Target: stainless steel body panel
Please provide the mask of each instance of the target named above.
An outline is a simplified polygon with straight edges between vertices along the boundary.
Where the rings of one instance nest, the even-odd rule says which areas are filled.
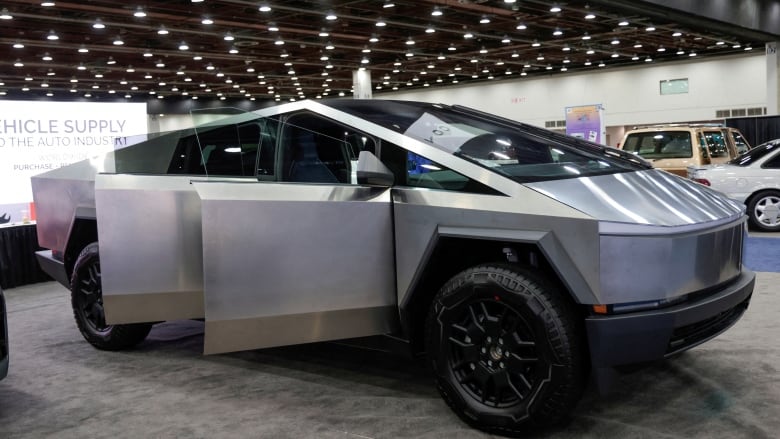
[[[743,215],[744,207],[701,185],[660,170],[649,170],[640,172],[624,173],[585,178],[558,180],[527,184],[527,186],[546,194],[557,200],[603,221],[643,224],[669,227],[705,223],[726,218],[737,218]]]
[[[247,184],[203,181],[193,183],[201,199],[202,217],[206,329],[204,351],[210,353],[272,346],[378,334],[393,331],[397,319],[394,289],[394,273],[390,190],[347,185],[279,184],[260,182]]]
[[[104,300],[107,321],[112,324],[203,317],[203,275],[200,200],[188,176],[149,176],[117,174],[101,174],[96,177],[95,190]]]
[[[456,228],[460,228],[459,235],[465,237],[470,233],[474,233],[473,238],[525,242],[536,237],[540,243],[546,234],[552,235],[545,240],[546,251],[556,254],[565,253],[565,258],[551,260],[553,266],[565,272],[563,277],[580,303],[599,303],[599,259],[593,257],[598,248],[598,222],[594,219],[538,193],[521,187],[522,196],[516,198],[419,189],[394,189],[394,208],[398,289],[398,304],[404,303],[425,265],[432,244],[442,232],[454,235]],[[466,232],[463,228],[479,228],[470,232]]]
[[[600,242],[601,280],[602,303],[620,303],[649,301],[669,299],[720,285],[738,276],[740,272],[745,219],[741,217],[732,222],[709,229],[701,229],[694,232],[660,235],[603,235]]]

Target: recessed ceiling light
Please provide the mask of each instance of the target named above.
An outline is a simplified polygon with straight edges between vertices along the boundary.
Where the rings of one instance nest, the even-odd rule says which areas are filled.
[[[328,42],[325,46],[324,48],[327,50],[331,50],[335,49],[335,47],[332,43]]]
[[[159,59],[155,65],[158,68],[164,68],[165,66],[164,62],[163,62],[160,60]]]
[[[202,56],[196,55],[197,56],[193,56],[193,60],[198,61],[202,60],[203,58]]]

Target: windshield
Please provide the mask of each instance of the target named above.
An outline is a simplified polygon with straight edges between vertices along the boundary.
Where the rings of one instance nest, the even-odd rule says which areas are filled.
[[[763,157],[773,151],[776,151],[780,146],[780,139],[776,139],[760,145],[737,157],[729,162],[729,164],[746,167],[750,165]]]
[[[646,164],[628,155],[616,150],[535,127],[508,120],[462,107],[450,107],[442,105],[395,101],[383,101],[381,106],[369,101],[341,100],[325,103],[335,108],[351,113],[388,128],[425,142],[445,151],[520,182],[529,182],[610,174],[648,168]]]

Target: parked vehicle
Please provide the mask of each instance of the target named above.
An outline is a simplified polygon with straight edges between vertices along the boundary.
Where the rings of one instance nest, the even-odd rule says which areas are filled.
[[[653,167],[665,170],[686,177],[688,166],[700,166],[710,164],[725,163],[750,149],[750,145],[737,129],[711,124],[693,124],[689,125],[661,125],[636,129],[627,132],[619,146],[622,150],[638,155],[652,163]]]
[[[760,230],[772,232],[780,230],[780,139],[776,139],[760,145],[726,164],[697,167],[692,166],[688,168],[688,177],[700,183],[722,192],[729,197],[745,204],[751,225]]]
[[[4,295],[1,287],[0,290],[0,380],[6,377],[8,373],[9,363],[9,347],[7,321],[7,313]]]
[[[380,100],[297,101],[166,135],[32,178],[40,245],[51,250],[38,253],[43,269],[70,289],[75,318],[83,336],[98,349],[128,349],[144,339],[155,321],[196,318],[205,319],[204,350],[206,354],[384,334],[403,340],[412,352],[426,355],[444,399],[465,422],[490,432],[519,433],[529,425],[552,425],[566,418],[580,398],[590,370],[599,384],[605,384],[617,366],[666,358],[709,340],[733,325],[748,307],[756,275],[741,265],[745,220],[743,206],[702,185],[655,170],[631,154],[459,106]]]

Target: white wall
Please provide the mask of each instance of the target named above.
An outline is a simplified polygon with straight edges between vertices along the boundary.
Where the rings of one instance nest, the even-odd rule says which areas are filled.
[[[556,74],[541,78],[522,78],[467,85],[388,93],[374,96],[379,99],[401,99],[464,105],[510,118],[541,126],[547,121],[564,119],[564,107],[600,103],[605,105],[606,126],[610,126],[687,121],[714,120],[716,110],[736,108],[763,107],[767,105],[766,61],[763,52],[755,54],[706,60],[688,60],[674,63],[650,64],[629,68],[607,68],[584,73]],[[660,96],[659,85],[660,80],[689,78],[689,94]]]

